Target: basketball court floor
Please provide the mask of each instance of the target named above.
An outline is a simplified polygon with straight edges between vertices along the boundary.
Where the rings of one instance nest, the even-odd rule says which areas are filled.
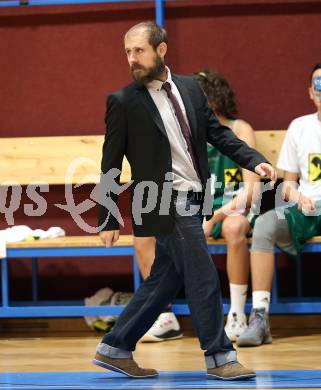
[[[143,379],[131,379],[94,366],[91,362],[96,347],[102,336],[87,332],[80,335],[69,330],[65,335],[45,335],[37,337],[29,332],[8,336],[0,334],[0,389],[38,389],[177,389],[251,389],[255,388],[266,389],[304,389],[321,388],[321,316],[314,318],[314,324],[320,323],[320,328],[309,328],[309,316],[305,327],[304,317],[300,318],[300,327],[288,329],[273,329],[272,333],[274,338],[272,344],[253,348],[238,348],[239,361],[257,372],[257,378],[244,381],[223,381],[207,379],[202,352],[199,347],[197,338],[189,330],[183,339],[155,344],[138,344],[135,354],[135,358],[141,366],[154,368],[160,371],[159,378]]]

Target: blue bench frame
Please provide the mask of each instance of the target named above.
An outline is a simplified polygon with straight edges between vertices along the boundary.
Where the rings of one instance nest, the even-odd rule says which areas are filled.
[[[113,256],[130,256],[133,260],[133,268],[134,288],[137,289],[141,283],[140,275],[135,256],[134,248],[131,246],[119,246],[110,248],[100,247],[67,247],[31,248],[8,248],[7,253],[7,257],[1,260],[1,276],[2,304],[0,307],[0,318],[11,317],[76,317],[88,315],[114,315],[119,314],[125,306],[84,306],[82,301],[51,301],[47,302],[38,300],[38,284],[37,269],[38,259],[45,257],[78,257],[100,256],[104,257]],[[279,298],[277,286],[277,275],[274,279],[273,283],[272,298],[270,312],[279,314],[298,313],[321,313],[321,298],[303,298],[301,293],[302,289],[301,282],[302,278],[300,260],[297,263],[297,283],[298,293],[296,298]],[[30,258],[32,262],[32,301],[24,302],[10,302],[9,297],[9,261],[13,261],[18,258]],[[174,302],[173,307],[173,311],[179,315],[190,315],[188,306],[185,302],[181,303]],[[217,254],[226,254],[226,245],[209,245],[209,252],[214,255]],[[319,243],[307,243],[303,252],[321,252],[321,242]],[[228,300],[224,300],[224,309],[225,315],[228,311],[229,305]],[[246,306],[246,311],[249,312],[251,308],[251,304],[249,301]],[[276,249],[275,252],[276,258],[280,251]]]

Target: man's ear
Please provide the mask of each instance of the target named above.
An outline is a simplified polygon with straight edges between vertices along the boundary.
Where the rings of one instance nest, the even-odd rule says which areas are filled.
[[[159,44],[156,50],[159,56],[162,56],[160,57],[164,58],[167,52],[167,44],[164,42],[163,42]]]
[[[309,87],[309,95],[311,100],[314,100],[314,97],[312,87]]]

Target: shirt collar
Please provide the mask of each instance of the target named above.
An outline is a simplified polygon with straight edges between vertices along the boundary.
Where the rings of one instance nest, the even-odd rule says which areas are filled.
[[[147,84],[147,89],[155,90],[160,91],[162,86],[164,82],[160,80],[154,80]],[[166,65],[167,74],[167,78],[165,82],[170,82],[168,83],[172,84],[172,79],[170,70]]]

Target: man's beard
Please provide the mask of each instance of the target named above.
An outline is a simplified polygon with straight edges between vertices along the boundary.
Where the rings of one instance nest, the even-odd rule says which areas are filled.
[[[153,67],[147,68],[141,65],[135,64],[132,65],[130,69],[133,78],[136,83],[140,85],[145,85],[154,80],[158,78],[165,70],[165,64],[161,57],[157,55],[156,58],[155,63]],[[141,69],[147,71],[144,75],[140,76],[135,74],[134,71],[137,69]]]

